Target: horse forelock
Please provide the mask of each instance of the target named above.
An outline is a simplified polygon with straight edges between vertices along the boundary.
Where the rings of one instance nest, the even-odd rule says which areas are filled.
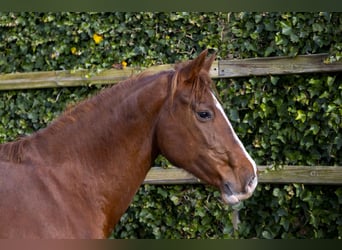
[[[186,83],[191,85],[190,103],[199,101],[205,93],[209,93],[211,92],[216,94],[217,92],[212,80],[210,77],[209,73],[203,70],[202,70],[194,80],[193,82]],[[171,94],[171,105],[172,105],[177,89],[181,79],[180,78],[180,73],[182,68],[186,66],[189,62],[184,62],[186,63],[180,63],[175,65],[175,71],[172,78],[171,82],[171,86],[170,90]]]
[[[209,73],[200,73],[198,77],[196,79],[192,86],[192,94],[191,98],[196,102],[200,100],[205,93],[209,93],[213,91],[213,83],[211,79],[208,74]]]

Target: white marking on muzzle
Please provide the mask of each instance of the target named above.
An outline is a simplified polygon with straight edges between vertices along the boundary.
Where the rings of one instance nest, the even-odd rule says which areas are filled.
[[[240,146],[246,157],[250,162],[253,167],[255,175],[254,181],[257,182],[257,169],[255,161],[254,161],[248,153],[240,140],[236,134],[227,116],[224,111],[224,110],[222,106],[218,101],[214,94],[212,93],[211,93],[213,97],[215,104],[217,108],[222,114],[226,121],[232,132],[233,136]],[[256,186],[256,184],[254,182],[252,186]]]

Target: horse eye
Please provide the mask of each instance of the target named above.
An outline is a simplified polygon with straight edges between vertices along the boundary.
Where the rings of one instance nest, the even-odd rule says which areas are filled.
[[[197,115],[200,120],[210,120],[212,117],[212,113],[209,111],[199,111],[198,110]]]

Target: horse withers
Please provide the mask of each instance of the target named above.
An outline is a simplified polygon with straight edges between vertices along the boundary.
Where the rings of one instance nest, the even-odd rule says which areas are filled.
[[[214,94],[209,72],[215,56],[207,58],[207,51],[203,51],[196,59],[176,65],[175,69],[161,72],[156,74],[142,73],[105,90],[65,112],[47,127],[19,140],[0,145],[0,238],[107,238],[110,233],[128,207],[158,154],[162,154],[173,164],[188,171],[206,183],[217,187],[221,191],[223,201],[228,204],[234,204],[251,196],[257,184],[256,164],[251,158],[235,133],[223,109]]]

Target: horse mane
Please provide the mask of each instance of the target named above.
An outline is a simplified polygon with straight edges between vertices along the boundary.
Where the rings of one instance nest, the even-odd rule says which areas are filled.
[[[0,144],[0,160],[3,159],[3,160],[12,162],[16,163],[20,163],[22,159],[22,154],[23,156],[24,149],[28,143],[28,137],[22,137],[14,141],[3,144]]]
[[[75,122],[80,117],[84,114],[88,113],[95,109],[98,109],[102,107],[101,103],[102,103],[113,98],[113,93],[117,94],[116,95],[117,102],[121,102],[125,98],[127,97],[127,91],[132,91],[132,87],[137,81],[142,83],[151,81],[151,78],[155,78],[159,76],[162,72],[156,74],[146,71],[148,72],[142,72],[116,84],[106,88],[101,91],[93,96],[68,107],[64,111],[61,115],[57,118],[48,126],[49,130],[54,131],[59,131],[72,122]],[[101,110],[97,111],[101,113]]]

